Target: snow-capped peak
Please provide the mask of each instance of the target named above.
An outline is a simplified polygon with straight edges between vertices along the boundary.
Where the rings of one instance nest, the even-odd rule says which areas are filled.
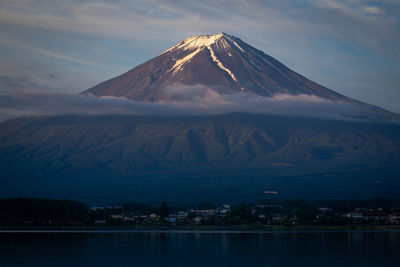
[[[190,62],[201,50],[206,49],[209,51],[212,60],[220,69],[228,74],[234,82],[237,82],[238,80],[234,73],[224,65],[218,58],[211,45],[214,44],[219,48],[226,48],[232,45],[232,44],[238,47],[241,51],[243,49],[228,35],[222,32],[214,35],[201,35],[187,38],[185,40],[164,52],[165,53],[169,51],[177,49],[194,51],[182,58],[176,60],[175,65],[168,71],[175,75],[180,70],[182,70],[184,64]]]
[[[222,46],[229,46],[227,39],[231,40],[231,38],[228,34],[221,32],[220,33],[213,35],[203,35],[193,36],[188,38],[174,46],[164,52],[163,53],[163,54],[169,51],[176,49],[181,49],[185,50],[190,49],[198,49],[206,47],[208,47],[213,44],[218,42],[220,40],[225,40],[222,42]]]
[[[186,48],[197,48],[206,47],[214,43],[225,35],[223,32],[213,35],[202,35],[198,36],[190,37],[183,41],[182,47],[183,46]]]

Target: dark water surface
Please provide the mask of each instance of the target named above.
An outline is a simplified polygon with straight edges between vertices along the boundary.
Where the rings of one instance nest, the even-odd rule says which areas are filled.
[[[400,266],[400,231],[353,231],[333,232],[325,231],[291,232],[253,232],[249,233],[237,232],[179,232],[175,231],[159,232],[126,232],[122,231],[106,232],[99,231],[95,232],[80,232],[0,232],[0,266],[136,266]]]

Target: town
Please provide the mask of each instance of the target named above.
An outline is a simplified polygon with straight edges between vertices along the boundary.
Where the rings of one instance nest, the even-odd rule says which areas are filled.
[[[135,211],[129,207],[144,205],[139,203],[129,203],[122,206],[112,207],[92,207],[90,211],[95,224],[122,225],[126,224],[149,225],[213,225],[218,226],[241,225],[336,225],[363,224],[390,225],[400,224],[400,208],[369,208],[365,207],[357,208],[350,208],[339,210],[335,207],[320,207],[316,208],[306,205],[295,207],[286,206],[283,204],[263,204],[249,205],[241,204],[237,205],[225,204],[215,206],[205,203],[204,207],[180,209],[174,208],[169,209],[165,201],[157,211],[149,207],[147,211],[139,209]]]
[[[68,200],[34,199],[19,198],[0,200],[0,228],[15,227],[42,226],[47,227],[68,226],[109,227],[130,227],[147,229],[196,227],[200,229],[206,227],[220,229],[238,228],[245,229],[257,229],[265,226],[328,225],[338,226],[357,225],[377,226],[382,225],[400,225],[400,201],[385,199],[361,200],[324,200],[317,201],[295,200],[282,200],[278,199],[262,201],[255,204],[225,204],[215,205],[211,203],[203,203],[185,208],[169,206],[167,202],[162,202],[159,208],[137,202],[125,203],[119,206],[95,206],[88,208],[84,203]]]

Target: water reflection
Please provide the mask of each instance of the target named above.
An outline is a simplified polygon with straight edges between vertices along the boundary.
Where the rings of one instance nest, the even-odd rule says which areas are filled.
[[[354,231],[352,232],[315,232],[229,233],[225,232],[219,233],[140,232],[66,233],[0,233],[0,266],[108,266],[112,265],[117,266],[268,266],[336,266],[340,265],[363,266],[376,266],[397,265],[400,259],[400,232],[370,232]]]

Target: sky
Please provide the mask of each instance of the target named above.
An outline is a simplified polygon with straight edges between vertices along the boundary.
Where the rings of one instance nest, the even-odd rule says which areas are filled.
[[[400,66],[400,0],[365,1],[361,0],[345,0],[249,1],[235,0],[190,1],[176,0],[101,1],[1,0],[0,5],[0,94],[5,100],[8,93],[19,90],[44,91],[65,94],[76,94],[132,68],[156,56],[165,50],[190,36],[223,32],[237,37],[280,61],[288,67],[314,81],[347,96],[400,113],[400,90],[399,86]]]

